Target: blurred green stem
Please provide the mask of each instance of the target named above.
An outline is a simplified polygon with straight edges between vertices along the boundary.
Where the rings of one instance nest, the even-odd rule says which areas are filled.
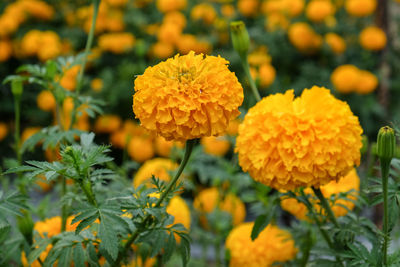
[[[159,207],[164,200],[168,195],[172,189],[176,184],[185,167],[187,164],[191,154],[194,146],[196,142],[196,138],[191,140],[187,140],[186,144],[185,153],[178,170],[174,177],[170,182],[167,187],[162,193],[155,205],[155,207]],[[113,265],[114,267],[120,266],[121,261],[125,256],[127,252],[130,248],[133,243],[139,235],[140,234],[138,230],[135,230],[125,244],[123,250],[119,253],[117,258]],[[144,225],[150,218],[151,216],[152,215],[148,214],[144,217],[143,221]]]
[[[68,215],[67,207],[66,203],[63,203],[62,208],[62,221],[61,230],[63,233],[66,229],[67,214]],[[66,180],[65,176],[62,176],[62,199],[66,194],[67,190],[66,185]],[[66,201],[64,200],[63,200],[64,202]]]
[[[389,225],[388,203],[388,182],[390,166],[390,161],[382,160],[380,166],[381,164],[382,183],[383,203],[384,215],[383,228],[384,240],[382,252],[383,254],[383,265],[387,267],[387,258],[389,239],[389,229],[388,225]]]
[[[18,166],[21,166],[22,164],[21,142],[20,131],[20,120],[21,100],[21,94],[14,94],[14,99],[15,119],[15,132],[14,134],[15,144],[14,146],[18,164]],[[18,172],[18,186],[21,193],[22,194],[26,196],[27,192],[25,188],[24,183],[22,180],[22,174]]]
[[[250,87],[255,98],[258,103],[261,99],[260,95],[257,88],[254,80],[251,75],[250,71],[250,67],[248,62],[247,55],[245,56],[240,56],[241,62],[247,78],[250,84]]]
[[[327,213],[328,217],[337,228],[340,228],[340,226],[328,202],[321,192],[320,188],[311,187],[314,193],[318,198],[319,199],[321,204]]]
[[[93,42],[96,23],[99,7],[101,0],[93,0],[93,12],[91,26],[85,48],[84,55],[79,73],[77,79],[77,87],[76,85],[74,104],[73,110],[71,114],[71,123],[69,127],[71,129],[74,124],[75,124],[76,116],[78,105],[77,97],[79,96],[81,88],[82,88],[83,80],[83,76],[87,61],[88,56]]]

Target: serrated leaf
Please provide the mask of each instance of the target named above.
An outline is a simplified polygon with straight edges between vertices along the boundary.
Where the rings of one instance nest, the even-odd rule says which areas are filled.
[[[118,251],[119,243],[118,238],[114,230],[112,229],[114,228],[113,221],[109,219],[109,217],[104,215],[101,211],[99,211],[100,217],[99,237],[101,240],[100,246],[107,250],[111,257],[115,260],[118,255]]]
[[[30,252],[28,256],[28,260],[29,264],[32,264],[38,258],[51,242],[51,240],[49,239],[43,239],[38,242],[35,243],[35,246],[36,248]]]
[[[62,249],[61,248],[61,252],[59,256],[58,261],[57,267],[70,267],[70,263],[72,258],[72,247],[66,247]]]
[[[253,240],[255,240],[258,236],[262,230],[263,230],[267,227],[274,215],[276,208],[274,207],[266,214],[264,214],[257,217],[254,224],[251,234],[252,241]]]
[[[74,247],[73,251],[73,255],[74,265],[76,267],[85,267],[85,253],[81,243],[79,243]]]

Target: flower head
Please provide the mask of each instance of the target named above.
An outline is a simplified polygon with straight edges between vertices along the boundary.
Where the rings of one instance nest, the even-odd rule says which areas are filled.
[[[360,32],[359,40],[362,47],[367,50],[376,51],[382,50],[386,45],[387,41],[387,39],[386,35],[384,31],[378,27],[374,26],[370,26],[362,30],[361,34]]]
[[[345,5],[346,11],[351,15],[357,17],[362,17],[370,15],[375,11],[377,5],[377,1],[375,0],[346,0]]]
[[[277,94],[266,97],[250,109],[239,129],[239,133],[236,144],[236,150],[239,154],[239,163],[244,171],[248,171],[255,180],[274,188],[290,190],[302,186],[320,186],[344,176],[356,165],[360,163],[360,149],[362,145],[361,136],[362,130],[357,117],[353,115],[347,103],[337,100],[326,88],[314,86],[310,89],[305,89],[300,97],[294,98],[294,90],[290,90],[283,94]]]
[[[136,174],[133,181],[133,185],[136,187],[144,183],[148,184],[153,174],[157,178],[164,181],[169,181],[171,178],[168,172],[175,170],[178,166],[176,163],[168,159],[158,158],[146,161],[139,169]]]
[[[220,57],[196,55],[191,51],[188,55],[180,56],[178,55],[153,67],[147,68],[145,72],[135,80],[135,91],[133,103],[133,110],[136,116],[140,120],[143,127],[149,130],[154,131],[168,140],[178,140],[182,141],[211,135],[216,136],[224,133],[230,121],[239,115],[238,108],[243,100],[243,90],[235,75],[227,67],[228,61]]]
[[[230,267],[248,266],[259,267],[271,266],[275,262],[281,262],[288,261],[294,258],[297,252],[294,242],[289,232],[283,230],[276,226],[268,225],[259,235],[255,240],[251,241],[251,234],[254,223],[249,221],[248,223],[244,223],[234,228],[227,237],[226,243],[226,247],[230,252]]]

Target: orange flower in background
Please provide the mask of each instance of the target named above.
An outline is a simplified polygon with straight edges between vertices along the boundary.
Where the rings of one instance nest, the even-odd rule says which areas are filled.
[[[8,128],[7,126],[4,122],[0,122],[0,141],[1,141],[6,137],[8,132]]]
[[[375,10],[377,5],[377,1],[375,0],[346,0],[345,5],[346,11],[351,15],[357,17],[362,17],[370,15],[372,15]]]
[[[55,32],[49,31],[44,31],[32,30],[25,34],[21,41],[21,45],[22,53],[27,56],[37,56],[41,61],[45,61],[56,57],[60,55],[62,51],[62,43],[60,37]]]
[[[38,232],[43,238],[45,234],[50,238],[61,233],[61,222],[62,220],[60,216],[55,216],[57,217],[52,217],[44,220],[36,222],[34,226],[34,230]],[[79,222],[72,224],[71,223],[74,217],[75,216],[71,216],[67,218],[66,225],[66,231],[75,231],[76,227],[78,226]]]
[[[311,0],[313,1],[309,2],[306,8],[306,14],[307,18],[314,22],[321,22],[328,17],[334,14],[335,10],[335,8],[331,1],[332,0]]]
[[[184,199],[178,196],[173,196],[167,206],[166,211],[166,212],[174,217],[173,225],[174,224],[181,224],[188,230],[190,230],[191,222],[191,216],[189,207],[186,203]],[[175,233],[175,238],[179,244],[180,241],[180,236],[176,234]]]
[[[205,152],[205,153],[217,156],[224,156],[229,150],[230,146],[230,142],[223,136],[216,137],[214,136],[211,136],[207,137],[202,137],[200,141],[202,145]]]
[[[12,42],[6,39],[2,40],[0,38],[0,62],[4,62],[8,60],[11,56],[13,51]]]
[[[255,240],[251,240],[251,233],[255,222],[248,222],[236,226],[229,234],[226,240],[225,245],[230,254],[230,258],[229,267],[235,267],[250,266],[254,267],[271,266],[276,262],[282,262],[289,261],[295,258],[298,250],[295,246],[294,240],[289,232],[281,229],[277,226],[269,225],[263,230]]]
[[[135,175],[133,180],[133,184],[135,188],[142,184],[144,184],[149,187],[151,183],[150,183],[152,175],[161,180],[168,182],[171,178],[169,172],[175,170],[178,166],[178,164],[174,162],[169,159],[159,158],[155,158],[145,162],[139,169]]]
[[[260,86],[266,88],[264,87],[268,87],[274,82],[276,75],[276,71],[274,67],[270,64],[264,64],[260,66],[259,71],[259,78]]]
[[[140,163],[142,163],[154,157],[155,153],[152,140],[151,138],[140,136],[134,136],[130,138],[127,149],[129,156],[134,160]]]
[[[289,41],[301,52],[307,53],[311,53],[319,49],[322,44],[322,37],[314,31],[310,25],[306,23],[302,22],[296,22],[289,27],[288,33]]]
[[[104,51],[112,52],[113,53],[117,54],[121,54],[130,50],[134,47],[135,43],[135,37],[130,33],[108,33],[100,36],[98,40],[98,44],[100,48]]]
[[[170,57],[174,52],[174,46],[173,44],[157,42],[158,43],[153,44],[150,51],[153,57],[159,58],[160,59],[164,59]]]
[[[192,20],[197,21],[195,20],[200,20],[207,24],[212,25],[216,18],[217,18],[217,14],[214,8],[211,4],[207,3],[202,3],[193,7],[191,11],[191,16]]]
[[[50,91],[46,90],[44,90],[40,92],[37,97],[37,104],[40,109],[44,111],[51,111],[55,109],[56,103],[55,99],[53,95]]]
[[[250,17],[254,16],[258,13],[259,9],[259,4],[260,4],[258,0],[239,0],[237,4],[238,6],[238,10],[243,16]]]
[[[232,217],[232,221],[233,225],[237,225],[243,222],[246,215],[246,211],[244,203],[240,199],[240,198],[230,193],[226,195],[224,199],[222,199],[217,187],[213,187],[206,189],[202,190],[195,198],[193,204],[194,208],[198,211],[204,215],[211,213],[218,207],[222,211],[229,213]],[[207,222],[204,216],[200,218],[203,226],[207,227]]]
[[[24,129],[21,135],[21,143],[23,143],[30,137],[41,130],[41,127],[28,127]]]
[[[372,73],[368,71],[362,70],[360,70],[360,74],[359,72],[360,77],[359,81],[355,89],[356,92],[360,94],[368,94],[372,92],[377,88],[378,84],[378,78]]]
[[[230,121],[239,115],[238,108],[243,100],[243,90],[234,73],[230,72],[227,66],[229,62],[220,57],[197,55],[192,52],[184,56],[178,55],[153,67],[147,68],[144,74],[137,77],[135,81],[135,91],[133,105],[133,111],[143,127],[162,136],[167,140],[176,140],[181,141],[214,135],[215,136],[222,134],[226,129]]]
[[[357,117],[353,115],[348,104],[337,99],[326,88],[314,86],[310,89],[305,89],[299,97],[295,98],[293,90],[289,90],[284,94],[275,94],[264,98],[248,111],[243,122],[239,127],[239,134],[236,141],[236,151],[239,155],[239,164],[245,172],[249,172],[253,179],[276,189],[291,190],[298,187],[320,186],[344,176],[356,165],[360,164],[361,135],[363,131]]]
[[[359,37],[359,41],[361,45],[364,49],[373,51],[377,51],[381,50],[385,48],[387,42],[387,38],[385,33],[383,30],[378,27],[374,26],[370,26],[362,30]]]
[[[75,90],[77,81],[76,80],[77,75],[80,70],[80,65],[77,65],[73,66],[64,70],[63,76],[61,78],[59,82],[61,86],[65,88],[67,90],[71,91]]]
[[[334,53],[337,54],[342,54],[346,49],[346,43],[344,39],[339,35],[335,33],[327,33],[325,36],[325,41],[329,46]]]
[[[182,32],[182,27],[181,29],[179,25],[172,23],[164,23],[159,27],[157,35],[158,40],[162,43],[169,44],[175,44],[178,40]]]
[[[360,71],[356,66],[348,64],[344,65],[342,65],[338,67],[332,72],[331,76],[331,80],[336,90],[342,93],[349,93],[353,91],[357,86],[359,82],[360,75]]]
[[[157,0],[156,3],[157,8],[160,12],[164,13],[181,10],[185,8],[187,5],[187,1],[185,0]]]
[[[156,153],[160,156],[165,157],[169,157],[172,149],[174,145],[174,142],[172,141],[168,141],[164,138],[160,136],[157,136],[155,139],[155,147]]]
[[[92,80],[90,86],[91,84],[91,88],[96,92],[100,92],[103,88],[103,80],[99,78],[96,78]]]
[[[352,210],[355,206],[354,202],[357,198],[358,193],[360,188],[360,180],[355,169],[352,169],[348,174],[341,178],[337,181],[332,181],[325,185],[320,187],[322,193],[325,198],[330,199],[334,195],[336,195],[335,200],[333,205],[330,201],[331,208],[333,212],[336,217],[345,216],[348,212],[348,210]],[[283,197],[281,200],[281,207],[285,210],[292,214],[300,220],[310,220],[307,216],[308,211],[306,206],[303,203],[299,202],[294,198],[289,198]],[[316,203],[316,199],[312,201],[318,213],[322,211],[322,210],[320,205]],[[311,195],[315,197],[311,188],[305,189],[305,193]],[[346,196],[347,199],[339,198],[339,194],[348,193]]]
[[[174,11],[172,12],[168,12],[163,18],[163,24],[166,24],[171,23],[175,25],[181,29],[182,30],[185,28],[186,24],[186,19],[185,15],[178,11]]]
[[[122,123],[120,118],[116,115],[101,115],[103,116],[99,116],[96,121],[94,127],[95,132],[100,133],[111,133],[119,129]]]

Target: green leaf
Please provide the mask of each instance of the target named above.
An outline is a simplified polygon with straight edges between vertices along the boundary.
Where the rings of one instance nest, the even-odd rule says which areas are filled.
[[[43,251],[45,251],[47,247],[51,242],[51,240],[49,239],[43,239],[38,242],[35,243],[35,249],[29,253],[28,258],[28,262],[31,264],[41,255]]]
[[[266,214],[264,214],[257,217],[254,224],[251,235],[252,240],[255,240],[258,236],[262,230],[263,230],[267,227],[274,215],[276,208],[274,207]]]
[[[101,266],[98,263],[98,257],[95,249],[92,243],[89,243],[88,246],[87,251],[88,261],[90,266],[94,266],[96,267]]]
[[[114,222],[107,216],[105,216],[99,209],[100,216],[100,220],[99,237],[101,240],[100,246],[104,248],[110,255],[114,260],[117,258],[118,254],[119,241],[116,232],[113,230],[114,226]]]
[[[56,266],[63,267],[69,267],[72,257],[72,247],[66,247],[63,249],[61,249],[61,252],[58,261],[58,265]]]
[[[85,267],[85,253],[81,243],[80,243],[76,245],[73,250],[73,254],[74,266],[77,267]]]

